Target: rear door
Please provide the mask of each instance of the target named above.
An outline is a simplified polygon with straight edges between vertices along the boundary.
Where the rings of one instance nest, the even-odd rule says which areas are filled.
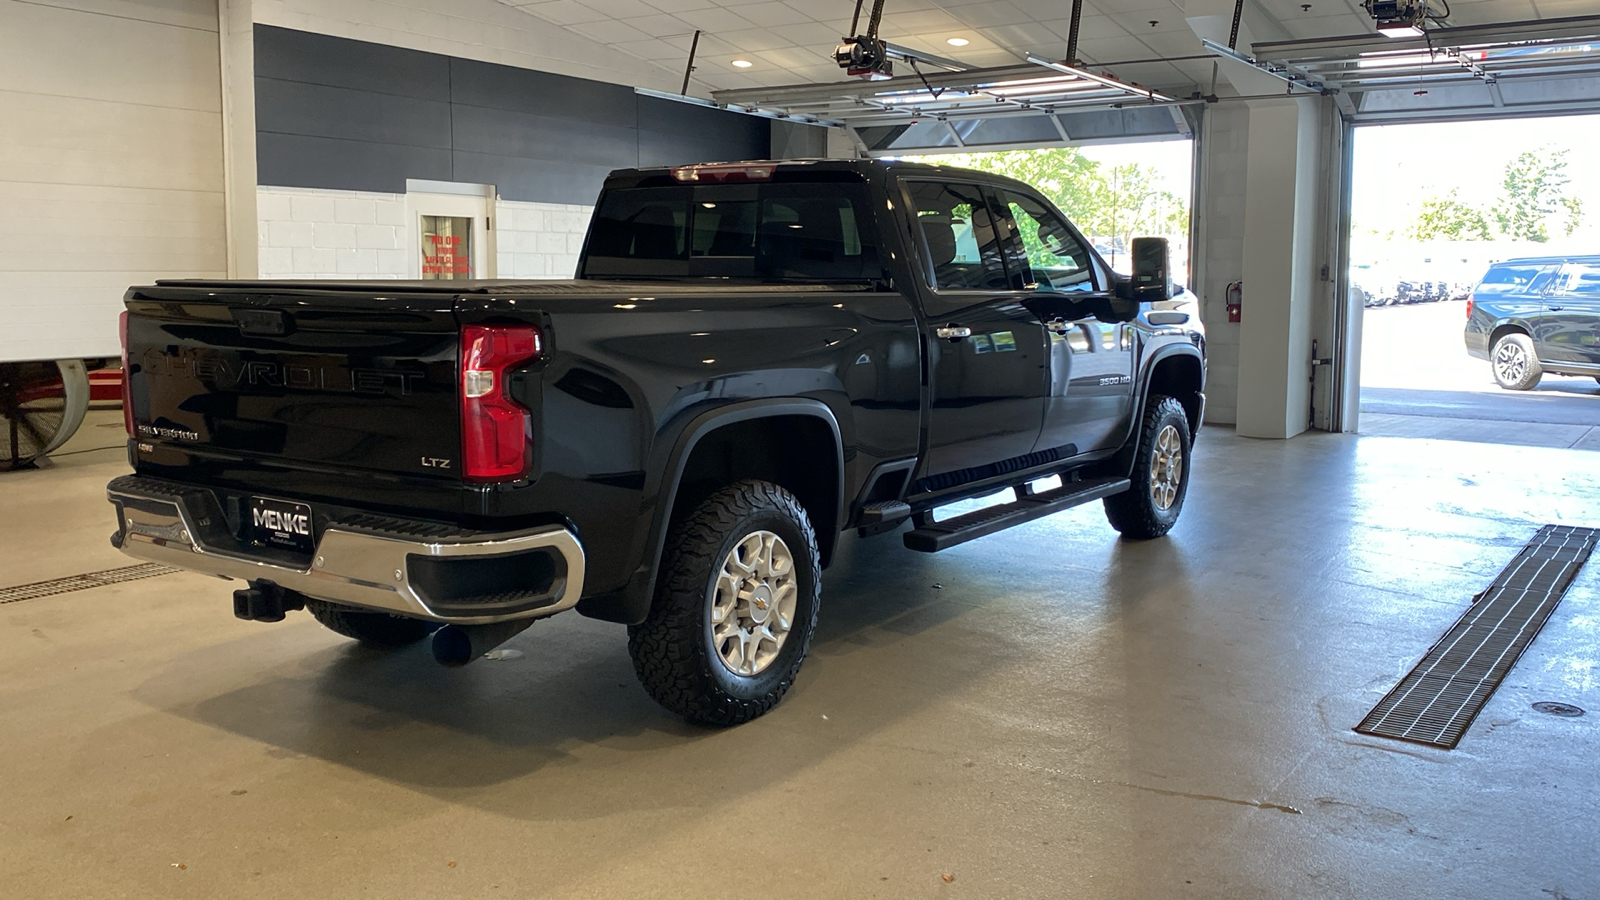
[[[927,289],[920,292],[925,319],[931,399],[928,423],[928,457],[923,474],[956,484],[991,474],[975,470],[1030,454],[1041,426],[1046,388],[1046,338],[1042,321],[1023,304],[1027,294],[1011,288],[991,199],[981,185],[954,181],[907,181],[925,255]]]
[[[1600,260],[1567,262],[1563,264],[1554,284],[1544,299],[1544,311],[1535,328],[1535,340],[1539,358],[1554,363],[1573,363],[1586,367],[1591,366],[1600,367]]]
[[[1134,342],[1139,338],[1129,321],[1138,310],[1136,302],[1115,300],[1080,236],[1044,200],[1029,194],[1002,190],[1001,222],[1010,269],[1018,286],[1030,294],[1025,303],[1045,325],[1050,341],[1048,357],[1049,387],[1038,449],[1069,455],[1120,445],[1133,407]]]

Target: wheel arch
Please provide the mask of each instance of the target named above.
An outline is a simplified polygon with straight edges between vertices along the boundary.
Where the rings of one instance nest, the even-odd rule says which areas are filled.
[[[1526,323],[1519,320],[1502,320],[1497,322],[1489,334],[1486,350],[1492,355],[1495,344],[1507,334],[1519,333],[1532,338],[1532,331]]]
[[[825,567],[830,563],[844,519],[845,466],[843,441],[838,419],[824,402],[805,398],[775,398],[730,404],[698,415],[681,430],[665,465],[639,568],[626,586],[616,592],[580,601],[579,611],[601,619],[637,624],[648,614],[667,537],[674,522],[718,486],[746,478],[772,481],[794,493],[813,522],[821,564]]]
[[[1205,366],[1197,349],[1187,345],[1177,345],[1153,357],[1148,367],[1139,396],[1134,424],[1136,430],[1142,421],[1150,396],[1158,394],[1174,397],[1184,408],[1189,424],[1191,436],[1196,435],[1201,427],[1204,408]]]

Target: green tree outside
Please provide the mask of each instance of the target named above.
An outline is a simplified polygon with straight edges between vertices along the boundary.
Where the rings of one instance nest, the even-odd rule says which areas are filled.
[[[1168,191],[1158,189],[1156,171],[1146,166],[1131,164],[1107,166],[1084,156],[1076,147],[908,157],[911,161],[982,171],[1010,177],[1033,186],[1064,211],[1085,235],[1111,239],[1116,247],[1126,251],[1135,235],[1187,236],[1189,229],[1189,208],[1186,200]]]
[[[1402,231],[1404,237],[1426,240],[1440,238],[1463,240],[1484,240],[1507,239],[1545,242],[1550,239],[1552,226],[1569,236],[1581,225],[1584,212],[1581,198],[1567,195],[1570,179],[1566,174],[1568,150],[1546,147],[1536,151],[1525,151],[1506,164],[1502,178],[1500,196],[1487,208],[1460,201],[1456,189],[1441,197],[1430,197],[1424,200],[1410,226]]]

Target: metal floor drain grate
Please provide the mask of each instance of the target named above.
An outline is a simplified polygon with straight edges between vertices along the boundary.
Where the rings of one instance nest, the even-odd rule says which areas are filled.
[[[1358,732],[1453,749],[1518,658],[1544,625],[1596,545],[1600,529],[1547,525],[1527,544],[1404,679],[1354,728]]]
[[[134,580],[169,574],[178,570],[153,563],[145,563],[131,566],[6,588],[0,588],[0,604],[12,603]]]

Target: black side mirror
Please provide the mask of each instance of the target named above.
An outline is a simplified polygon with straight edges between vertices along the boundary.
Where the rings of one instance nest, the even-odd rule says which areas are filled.
[[[1132,240],[1132,273],[1129,285],[1132,299],[1142,302],[1162,301],[1171,299],[1173,292],[1170,267],[1168,242],[1165,238],[1142,237]]]

